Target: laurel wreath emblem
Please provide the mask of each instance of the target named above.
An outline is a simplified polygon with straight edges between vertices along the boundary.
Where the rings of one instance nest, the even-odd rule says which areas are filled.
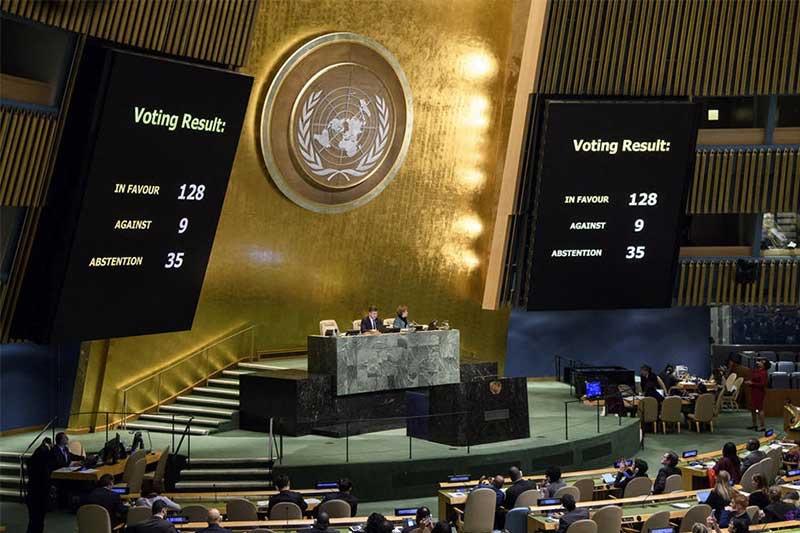
[[[378,130],[377,135],[371,147],[358,161],[354,168],[337,169],[324,166],[322,161],[312,142],[311,121],[314,111],[322,97],[324,91],[320,90],[310,94],[304,103],[298,121],[297,140],[301,156],[312,173],[320,177],[326,177],[328,182],[340,175],[349,182],[351,177],[359,178],[367,174],[380,160],[386,148],[389,131],[389,110],[384,99],[377,95],[374,96],[375,105],[378,111]]]

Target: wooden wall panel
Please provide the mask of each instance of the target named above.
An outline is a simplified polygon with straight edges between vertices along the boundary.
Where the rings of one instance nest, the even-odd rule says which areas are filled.
[[[751,284],[740,284],[735,281],[736,264],[735,260],[682,261],[679,270],[676,305],[683,306],[722,305],[732,304],[739,305],[800,305],[800,259],[759,260],[759,276],[757,281]]]
[[[667,95],[727,96],[734,95],[786,94],[800,92],[800,2],[791,0],[549,0],[546,30],[543,34],[543,53],[537,90],[542,93],[561,94],[656,96]]]
[[[0,10],[49,25],[119,43],[189,58],[238,67],[245,63],[253,24],[259,0],[125,0],[44,2],[37,0],[0,0]]]
[[[57,118],[55,114],[16,109],[0,108],[0,205],[9,206],[39,206],[46,175],[47,165],[52,154],[57,126]]]
[[[694,173],[686,210],[690,214],[789,212],[800,212],[800,150],[796,148],[771,148],[767,149],[739,149],[705,150],[697,152]]]

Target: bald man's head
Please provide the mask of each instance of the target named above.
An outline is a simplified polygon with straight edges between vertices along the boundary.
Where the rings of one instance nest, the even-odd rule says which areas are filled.
[[[207,521],[210,524],[215,524],[220,522],[221,520],[221,515],[219,510],[215,508],[211,508],[208,512],[208,516]]]

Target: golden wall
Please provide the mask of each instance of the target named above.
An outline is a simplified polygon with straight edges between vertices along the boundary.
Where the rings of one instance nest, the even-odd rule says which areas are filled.
[[[257,350],[304,347],[306,336],[317,331],[320,319],[335,318],[343,331],[373,302],[381,308],[381,317],[391,317],[397,304],[408,303],[412,320],[447,320],[462,332],[462,353],[503,364],[509,311],[482,311],[481,302],[490,237],[488,229],[493,221],[520,58],[530,0],[262,0],[254,25],[248,62],[242,70],[256,79],[193,329],[189,332],[117,339],[85,348],[73,409],[120,409],[119,388],[246,324],[261,323],[256,339]],[[378,40],[397,56],[411,84],[414,102],[414,129],[409,154],[402,170],[382,194],[365,206],[344,214],[328,215],[306,211],[287,200],[269,180],[260,155],[258,137],[261,108],[270,77],[285,55],[311,37],[331,31],[353,31]]]

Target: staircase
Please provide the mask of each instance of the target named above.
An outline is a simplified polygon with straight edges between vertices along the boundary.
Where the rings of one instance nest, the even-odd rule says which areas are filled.
[[[5,500],[20,500],[20,480],[21,476],[20,463],[20,452],[16,452],[0,451],[0,499]]]
[[[181,471],[180,478],[175,487],[176,492],[203,492],[261,490],[273,490],[272,470],[274,461],[264,458],[192,458],[191,463]]]
[[[189,419],[193,416],[190,432],[193,436],[204,436],[238,428],[239,402],[239,379],[241,375],[269,369],[273,370],[282,368],[256,361],[258,362],[241,362],[233,369],[226,369],[207,380],[207,385],[194,387],[191,391],[176,398],[174,403],[161,405],[156,412],[141,414],[137,420],[126,423],[127,429],[153,432],[183,434],[186,430]],[[173,430],[173,414],[175,423]]]

